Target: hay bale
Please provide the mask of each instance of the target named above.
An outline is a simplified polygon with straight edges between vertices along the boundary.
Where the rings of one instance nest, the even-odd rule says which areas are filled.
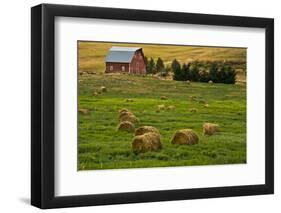
[[[175,106],[171,105],[167,107],[168,112],[169,111],[171,111],[175,110]]]
[[[158,129],[152,126],[144,126],[137,128],[135,131],[135,136],[140,135],[144,135],[142,134],[148,133],[150,132],[155,133],[160,135],[160,133]]]
[[[209,84],[213,84],[213,81],[211,80],[208,81]]]
[[[204,107],[204,108],[208,108],[209,106],[209,104],[205,104]]]
[[[128,109],[124,108],[120,110],[119,111],[120,115],[121,114],[125,112],[130,112]]]
[[[133,113],[129,112],[123,112],[119,114],[119,122],[128,121],[135,124],[139,122],[139,120]]]
[[[132,149],[133,151],[138,153],[141,152],[156,151],[161,149],[162,147],[160,136],[159,134],[153,132],[149,132],[142,135],[138,135],[133,138],[132,145]]]
[[[90,113],[89,109],[85,109],[81,108],[77,111],[81,114],[86,115],[88,115]]]
[[[159,105],[158,104],[157,108],[159,111],[167,109],[165,108],[167,107],[163,104]]]
[[[98,96],[98,92],[97,92],[92,93],[96,96],[97,94]]]
[[[171,142],[173,144],[186,145],[190,145],[197,144],[199,142],[199,138],[195,132],[193,130],[189,129],[184,129],[176,131]]]
[[[162,100],[166,100],[169,99],[165,96],[161,96],[160,99]]]
[[[199,111],[195,108],[191,108],[190,111],[191,112],[193,113]]]
[[[123,131],[132,132],[136,129],[135,128],[134,124],[128,121],[122,121],[124,122],[120,122],[117,128],[117,131],[121,131],[119,130]]]
[[[203,135],[212,135],[219,131],[219,126],[218,124],[210,123],[204,123],[203,126]]]
[[[132,112],[124,110],[122,110],[121,112],[120,110],[119,117],[119,122],[120,120],[121,118],[122,120],[122,117],[134,115]]]
[[[105,86],[101,86],[100,89],[101,92],[107,92],[107,88]]]
[[[189,85],[192,83],[190,82],[192,81],[188,80],[185,82]]]

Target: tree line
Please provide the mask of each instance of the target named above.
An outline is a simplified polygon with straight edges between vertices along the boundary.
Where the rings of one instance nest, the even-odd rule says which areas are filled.
[[[212,62],[207,64],[203,62],[196,61],[188,63],[183,63],[182,65],[175,59],[174,59],[171,66],[174,73],[173,79],[179,81],[186,81],[188,80],[196,82],[203,82],[214,81],[212,82],[217,83],[234,84],[235,82],[237,73],[236,72],[231,65],[230,65],[226,63]]]
[[[156,61],[156,63],[153,58],[147,59],[149,58],[145,57],[146,69],[147,74],[154,74],[159,73],[163,76],[166,76],[168,74],[168,70],[166,66],[164,65],[164,61],[159,57]]]
[[[203,82],[207,82],[212,81],[216,83],[234,84],[237,74],[232,65],[228,63],[224,62],[212,62],[192,61],[194,62],[180,64],[176,59],[173,60],[171,66],[165,66],[163,60],[159,57],[155,63],[153,58],[148,59],[145,57],[146,66],[147,74],[154,74],[159,73],[163,76],[167,76],[168,72],[171,71],[173,72],[173,80],[180,81],[184,81]]]

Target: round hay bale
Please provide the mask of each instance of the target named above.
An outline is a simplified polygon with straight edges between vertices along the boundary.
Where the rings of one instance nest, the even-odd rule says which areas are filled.
[[[101,86],[100,89],[101,92],[107,92],[107,88],[105,86]]]
[[[204,108],[208,108],[209,106],[209,104],[205,104],[204,107]]]
[[[209,84],[213,84],[213,81],[211,80],[208,81]]]
[[[189,85],[192,83],[190,82],[192,81],[188,80],[185,82]]]
[[[167,109],[166,108],[166,106],[162,104],[160,105],[158,105],[157,108],[159,111]]]
[[[125,112],[130,112],[128,109],[124,108],[120,110],[119,111],[120,115],[121,114]]]
[[[143,134],[151,132],[156,133],[160,135],[160,133],[158,129],[154,127],[150,126],[144,126],[137,128],[135,131],[135,136],[139,135],[143,135]]]
[[[94,92],[95,97],[97,94],[98,96],[98,92]]]
[[[191,112],[193,113],[199,111],[195,108],[191,108],[190,111]]]
[[[120,110],[119,117],[119,122],[121,118],[126,116],[130,116],[134,115],[132,112],[124,110],[122,110],[121,112]]]
[[[203,135],[212,135],[219,131],[219,126],[218,124],[210,123],[204,123],[203,126]]]
[[[142,135],[138,135],[133,138],[132,145],[132,150],[137,153],[143,152],[154,151],[160,150],[162,147],[161,141],[160,139],[160,135],[152,132],[150,132]]]
[[[199,142],[199,138],[195,132],[193,130],[189,129],[181,129],[183,130],[179,130],[175,133],[171,142],[173,144],[186,145],[190,145],[197,144]]]
[[[162,100],[166,100],[169,99],[165,96],[161,96],[160,99]]]
[[[168,112],[169,111],[171,111],[175,110],[175,106],[171,105],[167,107]]]
[[[122,121],[124,122],[120,122],[117,128],[117,131],[121,131],[119,130],[123,131],[132,132],[136,129],[135,128],[134,124],[128,121]]]
[[[160,139],[160,134],[151,132],[149,133],[145,133],[144,135],[149,138],[149,139],[151,143],[152,151],[156,151],[161,149],[162,148],[161,137]]]
[[[130,122],[135,124],[139,122],[139,120],[133,113],[129,112],[124,112],[120,114],[119,117],[119,122],[126,121],[130,121]]]
[[[84,109],[82,108],[78,110],[80,114],[87,115],[90,113],[89,109]]]

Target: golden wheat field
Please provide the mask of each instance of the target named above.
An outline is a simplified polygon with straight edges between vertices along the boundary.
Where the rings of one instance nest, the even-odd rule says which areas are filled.
[[[144,55],[149,58],[151,57],[155,59],[161,57],[165,63],[165,65],[171,64],[173,59],[177,59],[181,63],[186,63],[194,60],[207,61],[221,61],[226,60],[231,61],[238,62],[243,64],[246,63],[246,48],[238,48],[216,47],[191,46],[167,45],[145,44],[132,44],[124,43],[102,42],[96,42],[78,41],[79,69],[80,72],[94,72],[98,73],[104,72],[105,66],[104,59],[109,49],[113,46],[140,47],[142,47]],[[240,68],[245,71],[245,66],[242,65]]]

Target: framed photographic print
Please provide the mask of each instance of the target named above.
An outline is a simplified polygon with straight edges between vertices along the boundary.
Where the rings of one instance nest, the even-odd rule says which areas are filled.
[[[43,4],[31,8],[32,107],[31,204],[41,208],[51,208],[98,205],[161,201],[248,195],[271,194],[274,189],[274,20],[269,18],[261,18],[137,10]]]

